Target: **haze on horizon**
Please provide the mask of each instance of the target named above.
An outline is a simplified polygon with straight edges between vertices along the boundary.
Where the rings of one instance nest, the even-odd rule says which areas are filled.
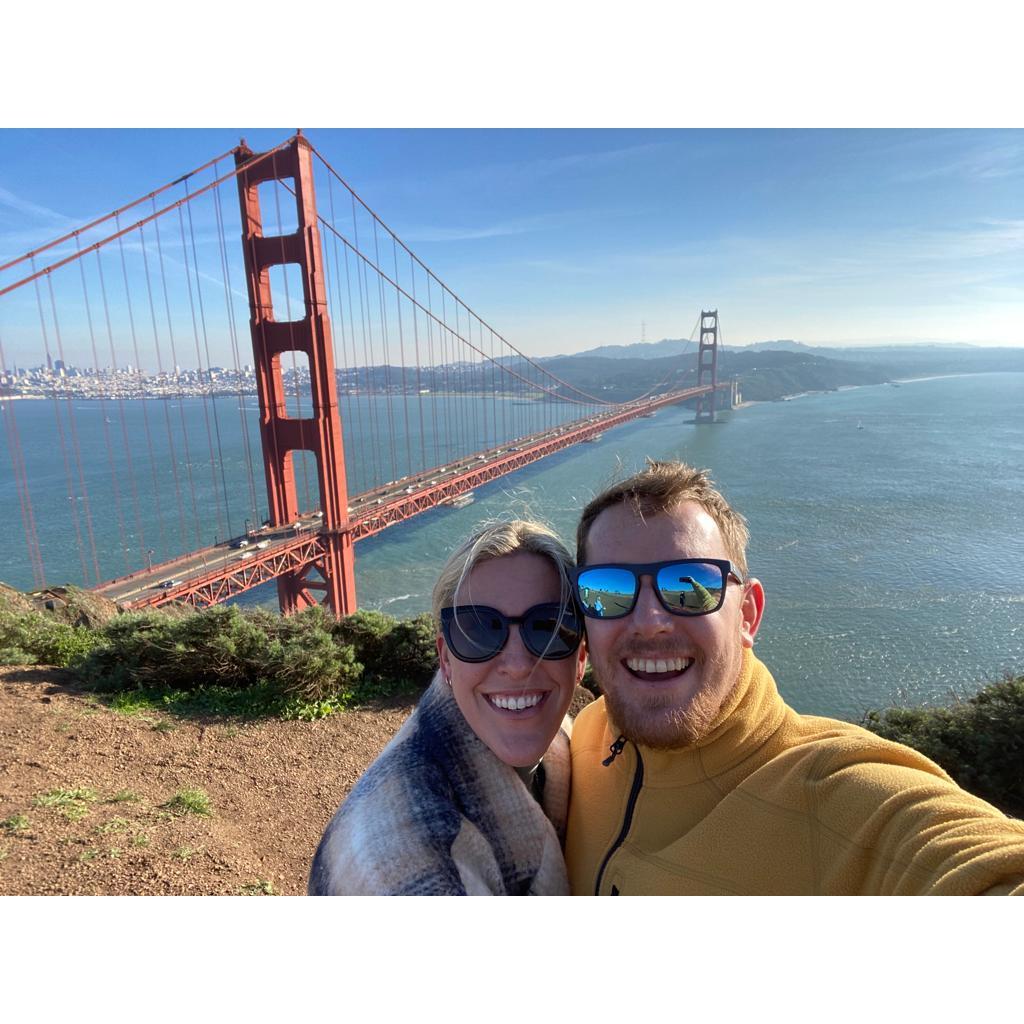
[[[1024,346],[1024,130],[330,130],[307,128],[306,135],[355,190],[448,286],[512,343],[530,355],[568,354],[600,346],[689,337],[701,308],[719,308],[723,343],[734,346],[781,338],[825,346],[929,343]],[[235,145],[241,135],[258,152],[291,135],[290,129],[140,129],[106,130],[0,130],[0,264],[159,185]],[[25,358],[15,349],[6,353],[9,362]]]

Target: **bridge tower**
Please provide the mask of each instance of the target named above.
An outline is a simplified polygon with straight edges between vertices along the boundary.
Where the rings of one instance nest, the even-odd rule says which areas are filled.
[[[315,456],[323,513],[323,554],[316,562],[277,577],[280,609],[285,615],[319,603],[316,592],[325,593],[325,602],[337,617],[355,612],[354,553],[349,523],[347,487],[330,324],[327,309],[323,258],[315,203],[311,146],[299,133],[286,149],[273,151],[260,160],[244,143],[235,151],[236,166],[247,165],[237,176],[243,231],[242,239],[251,315],[250,325],[259,400],[261,437],[271,525],[279,528],[295,521],[300,512],[296,494],[293,452],[309,450]],[[291,234],[265,235],[258,186],[267,181],[284,181],[295,196],[297,229]],[[307,418],[288,417],[281,365],[281,354],[292,351],[303,352],[308,359],[312,412]],[[304,318],[290,322],[284,309],[274,310],[269,268],[287,265],[297,266],[302,282]],[[307,577],[314,568],[324,582]]]
[[[713,388],[717,387],[717,363],[718,313],[717,309],[713,311],[701,311],[700,341],[698,355],[697,387],[709,385]],[[715,419],[715,406],[718,392],[713,390],[709,393],[699,396],[695,419],[695,423],[713,423]]]

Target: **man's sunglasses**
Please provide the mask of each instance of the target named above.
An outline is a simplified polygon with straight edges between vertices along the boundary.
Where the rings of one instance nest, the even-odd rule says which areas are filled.
[[[730,576],[741,585],[744,581],[734,570],[730,561],[715,559],[679,559],[670,561],[641,564],[614,563],[579,567],[573,573],[577,600],[585,616],[597,619],[621,618],[632,612],[638,599],[641,576],[651,576],[659,602],[668,612],[682,616],[699,616],[718,611],[724,602],[727,580]]]
[[[557,660],[569,657],[578,649],[583,633],[582,623],[573,605],[546,603],[533,606],[520,616],[509,616],[491,607],[479,605],[466,605],[442,608],[440,612],[442,632],[449,650],[458,660],[466,662],[485,662],[499,654],[509,640],[509,626],[517,623],[524,646],[538,658]]]

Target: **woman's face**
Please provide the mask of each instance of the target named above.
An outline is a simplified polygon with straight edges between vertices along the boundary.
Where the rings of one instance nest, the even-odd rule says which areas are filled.
[[[450,679],[455,700],[473,731],[502,761],[516,768],[536,765],[549,746],[562,721],[585,666],[584,644],[574,654],[560,660],[540,659],[523,645],[518,625],[512,623],[505,647],[490,661],[471,663],[460,661],[451,654],[442,636],[437,641],[442,671]],[[526,552],[519,552],[478,563],[464,580],[455,597],[454,605],[485,605],[510,616],[518,616],[539,603],[558,603],[561,599],[559,576],[553,564],[546,557]],[[531,706],[515,710],[500,706],[523,696]]]

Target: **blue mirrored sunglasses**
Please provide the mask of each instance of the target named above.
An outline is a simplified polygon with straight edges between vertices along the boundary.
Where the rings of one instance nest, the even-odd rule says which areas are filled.
[[[701,558],[675,560],[642,564],[613,563],[578,567],[573,574],[577,600],[585,616],[597,619],[612,619],[624,617],[632,612],[637,602],[642,576],[651,576],[659,602],[669,613],[682,616],[700,616],[718,611],[724,603],[727,579],[731,576],[738,584],[744,582],[728,560]]]

